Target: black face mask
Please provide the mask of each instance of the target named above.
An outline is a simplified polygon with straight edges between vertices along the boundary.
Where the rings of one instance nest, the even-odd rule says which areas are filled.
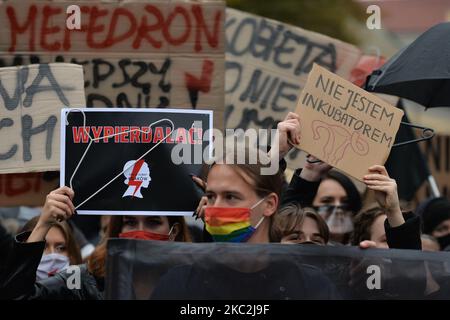
[[[446,247],[450,246],[450,234],[447,234],[447,235],[439,237],[436,238],[440,245],[441,249],[442,252]]]

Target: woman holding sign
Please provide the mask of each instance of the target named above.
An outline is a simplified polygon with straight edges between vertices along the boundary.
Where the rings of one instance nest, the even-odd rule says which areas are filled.
[[[56,274],[52,277],[36,282],[36,271],[45,247],[45,238],[52,226],[71,217],[75,212],[72,200],[74,196],[73,190],[65,186],[57,189],[48,194],[39,220],[31,233],[23,233],[18,236],[14,245],[15,254],[7,261],[7,267],[1,278],[0,289],[1,287],[0,297],[6,299],[69,299],[74,300],[97,299],[103,299],[106,251],[107,240],[111,238],[124,238],[169,241],[190,241],[190,237],[183,217],[143,216],[116,216],[112,217],[105,236],[102,242],[88,259],[87,264],[67,268],[63,271]]]

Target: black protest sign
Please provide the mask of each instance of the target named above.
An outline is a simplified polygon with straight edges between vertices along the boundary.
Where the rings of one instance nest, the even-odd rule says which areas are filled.
[[[210,154],[209,144],[212,131],[212,112],[201,110],[147,109],[143,110],[133,109],[90,108],[88,109],[63,109],[61,129],[61,179],[60,184],[72,187],[75,191],[74,204],[79,214],[183,215],[192,214],[198,204],[201,193],[192,180],[190,174],[199,175],[204,161]]]

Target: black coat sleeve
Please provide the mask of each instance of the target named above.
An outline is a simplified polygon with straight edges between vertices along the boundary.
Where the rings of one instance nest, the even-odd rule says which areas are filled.
[[[77,272],[62,271],[54,276],[38,282],[36,282],[36,272],[40,262],[45,246],[45,241],[28,243],[25,242],[31,232],[25,232],[16,236],[12,251],[6,263],[5,271],[0,284],[0,299],[7,299],[32,300],[55,299],[82,300],[83,299],[102,299],[102,294],[98,289],[96,279],[89,273],[84,265],[78,267],[78,275],[75,275]],[[72,275],[78,276],[79,280],[71,279]]]
[[[45,246],[45,241],[29,243],[25,242],[31,232],[25,232],[16,236],[15,242],[13,240],[12,250],[8,256],[1,281],[0,290],[0,297],[4,299],[11,299],[19,296],[25,292],[29,291],[33,287],[36,280],[36,271],[40,262]]]
[[[0,223],[0,280],[5,266],[5,264],[12,250],[14,239],[6,230]]]
[[[421,232],[420,217],[409,212],[407,213],[402,213],[405,220],[405,223],[397,227],[391,227],[387,219],[386,218],[384,228],[385,226],[386,237],[389,248],[398,249],[411,249],[420,250],[422,249],[421,240]]]
[[[311,206],[318,189],[320,181],[312,182],[306,180],[300,177],[301,169],[297,169],[294,174],[288,187],[285,191],[282,196],[282,206],[292,202],[297,202],[303,207],[307,206]]]
[[[395,276],[388,284],[387,291],[391,293],[393,298],[397,296],[405,299],[416,299],[424,294],[427,280],[425,266],[422,261],[407,261],[401,260],[399,261],[393,261],[391,265],[392,271]],[[407,249],[422,250],[421,239],[421,231],[420,218],[412,213],[402,213],[406,223],[394,228],[390,226],[387,219],[385,221],[385,229],[388,246],[392,249]]]

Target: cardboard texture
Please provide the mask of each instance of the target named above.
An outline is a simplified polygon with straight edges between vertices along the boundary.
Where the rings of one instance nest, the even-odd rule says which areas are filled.
[[[387,159],[395,139],[403,114],[402,110],[394,107],[375,95],[371,94],[323,68],[315,63],[298,102],[296,113],[301,117],[301,142],[297,147],[311,154],[361,181],[364,175],[368,173],[368,168],[376,164],[383,165]]]
[[[0,173],[11,173],[59,170],[59,129],[60,110],[64,107],[84,107],[85,99],[83,84],[83,69],[80,65],[61,63],[56,63],[0,68]]]
[[[243,128],[266,129],[276,128],[276,123],[283,120],[289,111],[294,112],[301,92],[313,63],[317,63],[344,78],[350,78],[351,71],[357,63],[361,55],[360,49],[348,43],[294,26],[232,9],[227,8],[226,31],[227,45],[226,49],[225,112],[225,128]],[[296,149],[286,159],[290,168],[296,168],[300,166],[302,157]]]
[[[85,106],[90,107],[184,108],[214,110],[214,123],[217,128],[223,129],[224,87],[224,38],[225,0],[183,1],[179,0],[163,1],[154,0],[145,1],[56,1],[22,0],[0,2],[0,66],[8,66],[21,64],[58,62],[65,61],[82,65],[84,70],[86,98]],[[66,8],[74,4],[79,5],[81,12],[81,30],[71,30],[66,27]]]

